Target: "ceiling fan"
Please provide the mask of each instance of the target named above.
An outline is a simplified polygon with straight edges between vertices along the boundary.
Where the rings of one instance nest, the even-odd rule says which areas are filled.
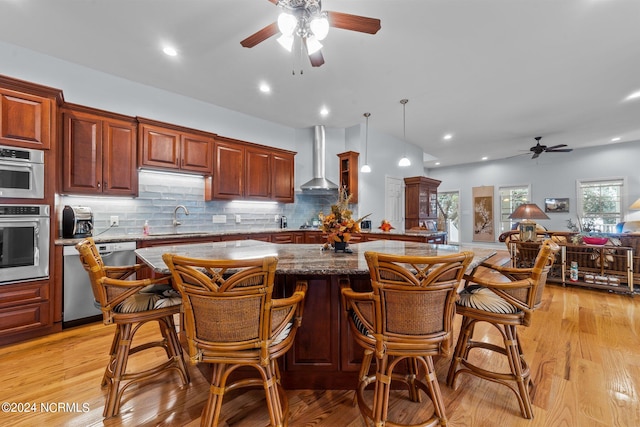
[[[574,149],[568,148],[562,148],[567,146],[566,144],[562,144],[549,147],[545,145],[540,145],[541,136],[535,137],[537,144],[529,149],[533,154],[532,159],[538,158],[540,154],[544,152],[570,152]]]
[[[278,42],[290,52],[293,47],[294,36],[298,36],[306,50],[313,67],[318,67],[324,64],[320,41],[326,36],[330,27],[372,34],[376,34],[381,27],[379,19],[372,18],[332,11],[322,11],[321,0],[267,0],[284,10],[279,16],[277,22],[273,22],[240,42],[243,47],[249,48],[253,47],[272,36],[281,33]]]

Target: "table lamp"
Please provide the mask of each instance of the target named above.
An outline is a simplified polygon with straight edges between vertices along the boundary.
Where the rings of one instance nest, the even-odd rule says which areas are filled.
[[[535,203],[526,203],[518,206],[509,217],[511,219],[517,219],[521,220],[519,224],[519,236],[521,241],[536,241],[537,234],[536,231],[536,223],[532,220],[545,219],[550,219]]]

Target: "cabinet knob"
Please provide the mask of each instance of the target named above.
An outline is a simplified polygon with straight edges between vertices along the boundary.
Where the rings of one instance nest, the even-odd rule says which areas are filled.
[[[101,188],[101,184],[99,181],[97,184],[97,188]]]

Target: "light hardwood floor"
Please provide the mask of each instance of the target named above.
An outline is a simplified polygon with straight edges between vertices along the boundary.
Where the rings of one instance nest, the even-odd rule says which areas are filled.
[[[640,298],[594,290],[548,285],[545,289],[543,305],[534,315],[533,326],[520,329],[524,349],[531,366],[536,387],[533,397],[535,419],[527,421],[521,417],[515,397],[507,388],[469,376],[460,376],[455,390],[444,385],[449,359],[440,359],[436,363],[450,426],[620,426],[640,426]],[[191,384],[181,388],[177,375],[170,375],[140,387],[133,386],[125,396],[120,416],[107,420],[102,419],[104,394],[100,384],[113,331],[112,327],[98,323],[67,330],[50,336],[0,348],[0,402],[14,402],[21,412],[0,412],[0,426],[197,426],[209,387],[198,370],[191,366]],[[290,426],[360,427],[365,425],[352,401],[353,391],[289,390]],[[268,421],[261,390],[237,391],[225,400],[222,426],[265,426]],[[392,405],[391,412],[406,421],[420,416],[420,410],[397,391]],[[485,327],[483,339],[496,340],[497,334]],[[145,329],[141,336],[155,334],[155,329]],[[32,412],[17,406],[28,404]],[[456,323],[456,337],[459,326],[459,316]]]

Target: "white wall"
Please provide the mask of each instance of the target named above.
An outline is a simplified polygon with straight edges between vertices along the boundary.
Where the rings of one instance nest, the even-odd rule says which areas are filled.
[[[459,191],[461,215],[461,242],[472,242],[472,187],[487,185],[494,185],[494,212],[499,212],[498,188],[502,186],[529,185],[531,190],[530,201],[544,209],[544,198],[570,198],[570,213],[549,213],[550,220],[541,220],[540,224],[551,230],[567,231],[566,222],[569,218],[576,222],[576,184],[578,180],[618,178],[626,179],[625,189],[628,193],[624,195],[623,204],[626,221],[640,219],[640,212],[627,211],[627,207],[640,197],[640,173],[637,168],[640,157],[640,141],[626,143],[612,144],[604,147],[577,149],[569,153],[544,153],[534,161],[527,155],[509,159],[468,165],[430,169],[426,171],[428,176],[442,181],[438,191]]]

